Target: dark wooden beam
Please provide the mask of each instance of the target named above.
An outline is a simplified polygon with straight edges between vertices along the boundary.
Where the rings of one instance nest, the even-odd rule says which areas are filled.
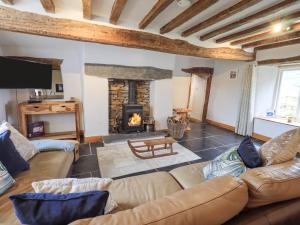
[[[194,67],[190,68],[182,69],[182,71],[187,73],[196,75],[200,77],[206,78],[212,75],[213,75],[213,73],[214,69],[209,67]]]
[[[125,6],[127,2],[127,0],[115,0],[113,5],[110,17],[110,23],[115,24],[117,24],[118,21]]]
[[[92,17],[92,10],[91,6],[92,4],[92,0],[82,0],[83,12],[83,18],[90,20]]]
[[[0,30],[38,35],[73,40],[105,44],[127,47],[144,49],[175,54],[200,57],[249,61],[254,60],[254,54],[238,49],[234,49],[226,47],[214,48],[207,48],[194,45],[182,40],[176,40],[159,35],[140,31],[117,28],[85,22],[68,19],[63,19],[16,10],[8,7],[0,7]]]
[[[269,49],[281,47],[290,45],[299,44],[300,42],[300,38],[298,39],[296,39],[285,41],[272,44],[265,45],[257,47],[254,48],[255,53],[256,51]]]
[[[283,34],[295,31],[300,30],[300,23],[295,23],[287,27],[280,32],[278,33],[274,33],[271,28],[270,30],[265,32],[261,32],[257,34],[250,36],[249,36],[245,38],[239,39],[230,43],[232,45],[237,45],[245,43],[248,43],[252,41],[263,40],[261,39],[269,38],[273,37],[280,36]]]
[[[205,10],[220,0],[198,0],[188,8],[173,19],[165,25],[160,29],[160,33],[163,34],[172,31],[172,30],[186,22],[201,12]]]
[[[300,31],[296,31],[296,32],[286,34],[274,37],[264,39],[249,43],[242,45],[242,48],[249,48],[266,45],[272,44],[285,41],[296,39],[300,38]]]
[[[41,3],[45,11],[49,13],[55,13],[55,6],[53,0],[40,0]]]
[[[212,76],[209,76],[207,79],[206,89],[205,96],[205,100],[203,109],[202,118],[202,122],[206,122],[207,120],[207,114],[209,101],[211,86],[212,80]]]
[[[13,0],[1,0],[2,2],[6,4],[13,5],[14,1],[13,3]]]
[[[243,0],[230,7],[211,17],[186,30],[183,33],[182,31],[182,36],[185,37],[202,30],[219,22],[229,17],[246,9],[262,1],[263,0]]]
[[[289,63],[293,63],[300,62],[300,56],[295,56],[293,57],[284,58],[278,59],[270,59],[258,61],[257,62],[258,65],[267,65],[278,64]]]
[[[241,26],[255,21],[259,19],[273,14],[299,1],[297,0],[285,0],[283,1],[278,3],[272,6],[249,16],[243,18],[232,23],[226,25],[201,36],[200,40],[204,41],[224,33],[232,30]]]
[[[157,16],[171,4],[174,0],[157,0],[156,4],[155,4],[152,8],[143,19],[139,24],[139,28],[141,29],[145,29]]]
[[[50,58],[38,58],[34,57],[20,56],[5,56],[6,58],[10,58],[20,60],[35,62],[39,63],[48,64],[52,65],[52,69],[55,70],[60,70],[61,65],[63,62],[63,60],[62,59]]]
[[[233,40],[253,34],[259,32],[267,30],[271,30],[274,25],[278,23],[285,23],[290,21],[290,22],[300,18],[300,11],[297,11],[293,13],[286,16],[275,18],[277,19],[272,19],[267,22],[263,23],[258,25],[239,32],[234,33],[230,35],[220,38],[216,40],[216,43],[222,43]]]
[[[273,32],[271,31],[265,31],[267,32],[263,32],[253,35],[245,37],[247,38],[242,38],[234,41],[229,44],[231,45],[239,45],[245,43],[246,43],[257,40],[262,39],[273,34]]]

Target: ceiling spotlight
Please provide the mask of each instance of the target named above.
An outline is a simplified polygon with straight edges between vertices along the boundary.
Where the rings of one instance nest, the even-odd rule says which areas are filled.
[[[282,24],[280,23],[276,24],[273,26],[273,32],[276,33],[280,32],[282,29]]]
[[[187,7],[191,5],[192,4],[191,0],[176,0],[177,5],[181,7]]]

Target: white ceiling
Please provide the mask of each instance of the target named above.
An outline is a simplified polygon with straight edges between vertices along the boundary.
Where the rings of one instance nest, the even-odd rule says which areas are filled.
[[[275,14],[269,16],[246,25],[244,25],[225,34],[203,42],[199,40],[199,36],[229,23],[235,21],[253,13],[268,7],[276,3],[281,2],[281,0],[265,0],[212,26],[190,36],[186,38],[181,37],[181,32],[188,28],[233,5],[241,0],[220,0],[215,4],[190,20],[172,31],[164,35],[171,38],[182,39],[194,44],[205,47],[217,47],[230,46],[229,43],[219,44],[215,44],[215,39],[228,35],[260,23],[263,21],[293,12],[294,12],[300,9],[300,0],[298,3],[284,9]],[[81,0],[54,0],[56,8],[56,14],[46,13],[38,0],[14,0],[15,4],[12,7],[19,10],[32,12],[56,17],[80,20],[84,20],[82,17],[82,5]],[[138,24],[153,6],[157,0],[128,0],[128,1],[122,13],[117,25],[114,27],[119,27],[138,30]],[[108,22],[114,0],[93,0],[92,8],[93,16],[92,21],[86,20],[84,21],[89,22],[103,24],[109,26],[114,26]],[[186,9],[178,6],[175,1],[171,5],[160,14],[151,24],[146,27],[145,31],[158,34],[160,28],[180,13]],[[5,44],[9,44],[9,37],[2,41],[0,37],[0,43]],[[4,4],[0,2],[0,5],[9,6]]]

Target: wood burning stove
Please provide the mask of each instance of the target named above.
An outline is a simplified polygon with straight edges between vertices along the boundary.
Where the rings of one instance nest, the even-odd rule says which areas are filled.
[[[136,104],[136,81],[132,80],[128,80],[128,84],[129,88],[128,93],[128,104],[124,104],[123,107],[123,120],[122,127],[124,132],[140,132],[144,130],[143,121],[144,117],[143,112],[143,106],[138,104]]]

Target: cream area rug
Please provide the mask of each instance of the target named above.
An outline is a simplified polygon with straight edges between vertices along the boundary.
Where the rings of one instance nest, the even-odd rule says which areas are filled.
[[[101,176],[107,178],[111,178],[118,177],[135,173],[154,169],[169,166],[191,161],[197,160],[201,158],[188,149],[177,143],[173,143],[173,150],[179,154],[150,159],[141,159],[136,157],[131,151],[127,143],[123,141],[123,143],[112,144],[97,148],[97,155]],[[163,149],[159,154],[164,152]]]

